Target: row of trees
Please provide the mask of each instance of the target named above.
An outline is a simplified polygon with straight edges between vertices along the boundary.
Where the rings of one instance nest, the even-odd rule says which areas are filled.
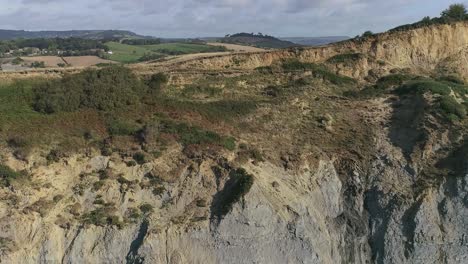
[[[83,52],[93,50],[103,50],[107,51],[108,49],[106,45],[104,45],[103,41],[97,40],[86,39],[78,38],[54,38],[50,39],[40,38],[35,39],[20,39],[4,41],[0,41],[0,53],[5,53],[11,50],[15,50],[27,48],[37,48],[42,50],[55,51],[59,50],[66,52]]]

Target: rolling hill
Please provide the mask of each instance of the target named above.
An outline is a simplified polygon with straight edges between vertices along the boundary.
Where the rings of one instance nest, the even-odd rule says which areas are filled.
[[[225,43],[245,45],[250,46],[254,46],[260,48],[273,48],[271,49],[283,48],[296,47],[301,45],[289,41],[283,40],[270,36],[261,34],[261,33],[257,34],[249,33],[236,33],[238,34],[228,35],[218,41]]]
[[[0,29],[0,40],[8,40],[20,38],[68,38],[72,37],[90,39],[100,39],[123,38],[148,38],[150,37],[139,35],[131,31],[117,30],[81,30],[59,31],[35,31],[13,30],[8,30]]]

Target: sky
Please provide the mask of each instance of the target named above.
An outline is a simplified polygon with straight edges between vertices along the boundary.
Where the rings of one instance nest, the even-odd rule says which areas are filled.
[[[348,36],[354,36],[368,30],[375,32],[381,32],[399,25],[415,22],[426,16],[439,16],[440,12],[454,2],[468,4],[468,0],[269,0],[119,0],[0,0],[0,29],[44,30],[101,29],[111,29],[130,30],[140,34],[162,37],[201,37],[220,36],[241,32],[256,32],[283,37]]]

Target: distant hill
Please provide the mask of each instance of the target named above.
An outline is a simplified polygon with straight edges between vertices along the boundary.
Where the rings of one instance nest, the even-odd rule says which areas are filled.
[[[257,34],[247,33],[236,33],[238,34],[229,35],[219,40],[220,42],[227,43],[245,45],[253,46],[261,48],[283,48],[296,47],[301,45],[292,42],[283,40],[270,36],[261,34],[261,33]]]
[[[147,38],[149,37],[139,35],[135,33],[130,31],[116,30],[81,30],[59,31],[35,31],[13,30],[0,30],[0,40],[8,40],[20,38],[68,38],[72,37],[90,39],[100,39],[123,38]]]
[[[308,46],[319,46],[328,44],[338,42],[345,40],[350,39],[350,37],[344,36],[328,36],[324,37],[298,37],[284,38],[280,38],[281,40],[286,41],[287,41],[301,45]]]

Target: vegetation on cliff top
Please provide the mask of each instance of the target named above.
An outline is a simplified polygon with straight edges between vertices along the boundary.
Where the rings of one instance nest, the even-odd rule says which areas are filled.
[[[436,17],[432,18],[428,17],[424,17],[421,21],[411,24],[403,25],[390,30],[390,32],[402,31],[434,25],[441,24],[446,24],[461,21],[468,21],[468,15],[467,10],[464,4],[453,4],[447,9],[442,12],[440,17]]]

